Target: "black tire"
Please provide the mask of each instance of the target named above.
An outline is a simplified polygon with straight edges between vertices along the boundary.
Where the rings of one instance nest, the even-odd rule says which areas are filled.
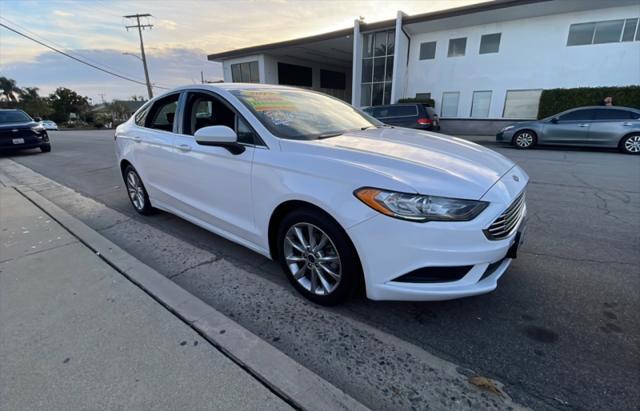
[[[129,199],[134,209],[141,215],[149,215],[153,213],[154,209],[151,204],[147,191],[139,175],[133,166],[128,165],[123,172],[123,176]],[[130,175],[133,175],[136,182],[136,188],[131,185]],[[138,195],[133,195],[131,190],[135,190]]]
[[[529,149],[533,147],[537,144],[537,135],[533,131],[529,130],[523,130],[516,132],[512,139],[512,145],[518,149]]]
[[[624,137],[619,144],[619,150],[624,153],[629,154],[636,155],[640,155],[640,133],[635,133]]]
[[[46,144],[41,146],[40,147],[40,151],[44,153],[51,152],[51,146],[50,144]]]
[[[345,232],[335,220],[326,214],[311,208],[302,208],[291,212],[284,217],[280,224],[277,234],[277,257],[285,274],[295,289],[308,299],[318,304],[329,306],[338,304],[346,300],[354,294],[362,280],[362,270],[356,250]],[[324,282],[316,275],[318,287],[315,289],[325,294],[319,294],[308,289],[300,282],[294,278],[293,270],[299,265],[309,267],[309,261],[298,263],[291,263],[294,268],[290,268],[285,255],[285,249],[294,250],[288,243],[286,238],[287,234],[294,226],[300,227],[305,225],[317,229],[315,238],[319,243],[322,234],[326,235],[330,241],[327,246],[329,251],[326,255],[327,249],[318,252],[326,258],[335,258],[335,254],[331,253],[331,246],[337,253],[339,266],[334,262],[329,263],[317,261],[315,269],[321,272]],[[332,283],[334,279],[321,269],[323,265],[334,271],[339,270],[340,277],[339,281],[333,283],[334,288],[327,293],[324,285],[328,281]],[[307,281],[306,277],[311,275],[313,268],[306,270],[307,274],[301,281]],[[309,276],[308,282],[311,289],[312,280]],[[297,254],[299,249],[295,249]]]

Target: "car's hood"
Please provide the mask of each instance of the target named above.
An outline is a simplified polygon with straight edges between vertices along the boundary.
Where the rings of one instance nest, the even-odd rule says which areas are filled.
[[[349,162],[356,166],[363,167],[402,183],[419,193],[425,194],[478,199],[514,166],[513,162],[493,151],[465,140],[440,134],[401,128],[381,128],[347,133],[340,136],[298,144],[288,144],[293,148],[297,146],[311,154],[327,156],[339,161]],[[362,185],[369,184],[363,180]]]

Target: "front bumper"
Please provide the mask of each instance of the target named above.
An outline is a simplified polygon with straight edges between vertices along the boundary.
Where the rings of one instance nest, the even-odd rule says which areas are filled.
[[[23,135],[16,138],[21,138],[25,141],[22,143],[16,144],[12,143],[14,138],[0,138],[0,150],[7,151],[19,150],[37,148],[50,144],[50,141],[46,133],[42,133],[40,136],[34,135],[25,136]]]
[[[509,143],[512,141],[515,130],[511,129],[506,131],[501,131],[496,134],[496,142]]]
[[[504,239],[495,241],[489,240],[483,232],[511,203],[525,188],[528,177],[517,165],[511,170],[482,197],[491,204],[476,219],[466,222],[436,222],[418,223],[395,219],[382,215],[377,215],[347,230],[359,254],[365,276],[367,297],[374,300],[403,300],[418,301],[445,300],[466,297],[490,292],[496,288],[498,280],[508,268],[512,260],[509,251],[520,236],[515,233]],[[469,271],[460,279],[444,282],[415,283],[398,281],[399,277],[425,267],[449,267],[470,266]],[[522,221],[526,219],[525,208]],[[520,221],[519,228],[524,226]],[[519,181],[515,181],[514,174]]]

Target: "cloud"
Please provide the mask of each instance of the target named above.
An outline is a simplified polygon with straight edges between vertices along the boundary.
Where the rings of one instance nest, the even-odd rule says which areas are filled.
[[[75,16],[73,15],[75,14],[71,13],[58,10],[54,10],[53,13],[54,14],[58,16],[65,17]]]
[[[164,29],[173,30],[171,31],[176,30],[178,24],[174,21],[166,19],[156,20],[155,25],[158,27]]]

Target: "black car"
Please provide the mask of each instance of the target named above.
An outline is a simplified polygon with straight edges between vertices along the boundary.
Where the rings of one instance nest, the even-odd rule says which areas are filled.
[[[386,124],[401,127],[428,130],[439,131],[440,129],[438,117],[434,110],[430,107],[424,104],[416,103],[397,104],[376,106],[368,107],[363,109],[366,113]]]
[[[47,152],[51,151],[51,144],[45,127],[41,124],[35,121],[31,117],[21,110],[13,109],[0,109],[0,150],[10,150],[39,148],[43,152]]]

